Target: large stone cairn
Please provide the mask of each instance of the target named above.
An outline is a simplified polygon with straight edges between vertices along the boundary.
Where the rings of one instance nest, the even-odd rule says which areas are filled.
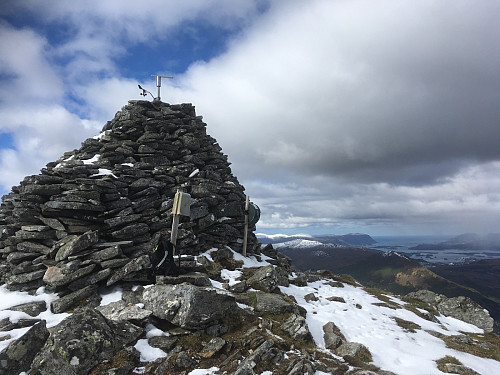
[[[215,139],[206,134],[206,126],[191,104],[171,105],[159,102],[130,101],[113,119],[107,122],[99,136],[85,140],[80,149],[65,153],[61,158],[42,169],[40,174],[27,177],[8,194],[3,197],[0,212],[0,281],[10,290],[33,291],[43,285],[58,292],[60,296],[71,294],[80,299],[92,294],[98,285],[112,285],[121,280],[132,281],[144,279],[149,262],[149,256],[160,231],[171,229],[173,198],[177,191],[187,192],[192,196],[191,217],[181,219],[177,244],[182,254],[195,255],[212,248],[228,247],[241,252],[244,226],[244,189],[232,174],[228,161]],[[248,240],[248,252],[259,252],[255,234],[250,233]],[[63,310],[67,307],[63,300],[62,305],[54,310]]]

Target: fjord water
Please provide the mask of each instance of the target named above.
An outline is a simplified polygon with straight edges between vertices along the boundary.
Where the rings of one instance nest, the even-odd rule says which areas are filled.
[[[462,263],[475,260],[500,258],[500,250],[482,249],[428,249],[423,248],[416,250],[411,250],[412,247],[423,244],[438,244],[446,241],[454,237],[453,235],[438,235],[434,236],[371,236],[378,243],[369,247],[373,249],[383,251],[395,251],[403,254],[415,260],[423,261],[433,263]]]

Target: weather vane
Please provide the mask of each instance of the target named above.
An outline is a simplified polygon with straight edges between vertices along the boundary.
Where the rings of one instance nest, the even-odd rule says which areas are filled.
[[[150,94],[153,98],[154,101],[161,101],[160,93],[161,83],[161,79],[164,78],[172,79],[175,77],[171,76],[167,76],[155,75],[151,75],[155,77],[156,77],[157,95],[156,99],[151,92],[141,87],[141,85],[138,85],[139,89],[143,92],[139,94],[145,97],[148,94]]]

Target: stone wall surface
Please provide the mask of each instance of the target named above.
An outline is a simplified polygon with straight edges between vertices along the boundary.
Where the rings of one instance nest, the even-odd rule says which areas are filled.
[[[38,175],[28,176],[8,194],[3,197],[0,212],[0,281],[12,290],[32,291],[43,285],[57,291],[67,299],[94,284],[111,285],[121,280],[128,281],[144,278],[144,271],[149,265],[148,255],[152,250],[160,231],[171,229],[173,198],[177,191],[188,192],[192,198],[190,217],[181,218],[177,244],[181,253],[195,255],[214,247],[228,246],[237,251],[241,251],[244,225],[244,188],[232,174],[229,163],[215,139],[206,134],[206,126],[191,104],[170,105],[164,102],[130,101],[105,126],[98,136],[85,140],[79,149],[65,153],[59,160],[47,164]],[[256,236],[250,232],[248,249],[250,253],[259,251]]]

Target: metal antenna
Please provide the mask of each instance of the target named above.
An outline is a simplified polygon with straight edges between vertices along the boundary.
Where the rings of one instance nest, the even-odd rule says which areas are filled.
[[[161,78],[165,78],[172,79],[175,77],[171,76],[167,76],[155,75],[151,75],[155,77],[156,77],[157,94],[157,98],[153,99],[156,101],[161,101],[160,93],[161,83]]]

